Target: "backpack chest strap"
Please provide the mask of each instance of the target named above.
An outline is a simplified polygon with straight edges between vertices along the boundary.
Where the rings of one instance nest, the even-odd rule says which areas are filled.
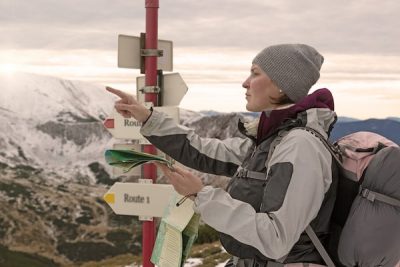
[[[262,180],[265,181],[266,179],[266,174],[263,172],[261,172],[251,171],[247,169],[240,166],[237,170],[235,175],[236,177],[245,178],[249,178],[258,180]]]

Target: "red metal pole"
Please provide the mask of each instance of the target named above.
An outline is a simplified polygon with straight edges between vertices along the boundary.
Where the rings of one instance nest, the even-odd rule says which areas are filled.
[[[158,16],[159,0],[145,0],[146,16],[146,30],[145,49],[157,49],[158,39]],[[150,261],[152,252],[155,242],[156,232],[154,219],[153,221],[144,221],[142,227],[142,242],[143,246],[142,257],[142,263],[143,267],[151,267],[155,266]],[[157,56],[145,56],[145,86],[157,86]],[[157,170],[155,164],[144,164],[143,169],[143,176],[147,179],[152,179],[155,184],[157,176]],[[157,100],[157,93],[145,93],[145,102],[152,102],[156,106],[158,105]],[[144,145],[143,150],[145,153],[157,154],[156,148],[152,145]]]

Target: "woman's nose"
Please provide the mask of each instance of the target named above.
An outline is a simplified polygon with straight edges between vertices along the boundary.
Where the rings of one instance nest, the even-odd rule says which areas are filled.
[[[248,78],[242,83],[242,87],[248,89],[249,87],[249,78]]]

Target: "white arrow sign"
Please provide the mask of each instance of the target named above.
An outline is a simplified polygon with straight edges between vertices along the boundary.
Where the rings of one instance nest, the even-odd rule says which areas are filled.
[[[122,183],[116,182],[104,196],[104,199],[117,215],[129,215],[155,217],[162,217],[165,209],[173,197],[177,194],[173,189],[172,185],[160,184],[132,183]]]
[[[114,138],[125,139],[144,139],[144,138],[140,133],[140,128],[142,124],[142,123],[138,121],[133,118],[125,118],[121,115],[114,109],[113,112],[112,117],[105,120],[103,124],[107,129],[113,136]]]
[[[163,90],[161,93],[161,106],[178,106],[184,96],[188,92],[188,87],[184,81],[179,73],[171,73],[167,74],[163,74]],[[139,76],[136,78],[137,92],[137,98],[139,102],[144,103],[144,94],[141,90],[145,85],[145,76]]]
[[[102,123],[113,136],[114,138],[123,139],[128,139],[141,140],[146,139],[140,134],[140,130],[142,123],[138,121],[133,118],[125,118],[121,115],[114,109],[113,113],[111,118],[108,118]],[[172,117],[176,123],[179,123],[179,107],[153,107],[157,110],[165,113]]]

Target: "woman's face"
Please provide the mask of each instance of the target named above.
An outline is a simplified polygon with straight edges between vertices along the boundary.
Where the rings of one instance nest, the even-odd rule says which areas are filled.
[[[259,112],[268,109],[272,109],[278,106],[276,104],[272,103],[273,99],[277,99],[283,94],[262,69],[257,65],[253,64],[251,68],[251,73],[249,77],[244,81],[242,85],[246,90],[246,98],[247,102],[246,109],[252,112]]]

